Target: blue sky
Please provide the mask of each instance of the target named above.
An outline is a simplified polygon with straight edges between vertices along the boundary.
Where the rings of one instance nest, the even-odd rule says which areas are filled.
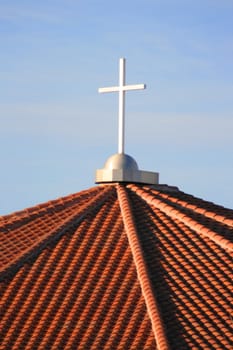
[[[160,182],[177,186],[183,191],[233,209],[233,152],[233,2],[229,0],[129,0],[110,1],[104,0],[54,0],[28,1],[0,0],[0,153],[1,161],[0,184],[0,214],[5,214],[94,186],[94,173],[97,168],[102,168],[107,158],[117,152],[117,129],[118,97],[114,94],[98,95],[98,87],[117,85],[118,79],[118,61],[120,57],[127,57],[126,79],[128,84],[147,83],[147,90],[138,92],[128,92],[126,100],[126,152],[136,159],[140,169],[160,172]]]

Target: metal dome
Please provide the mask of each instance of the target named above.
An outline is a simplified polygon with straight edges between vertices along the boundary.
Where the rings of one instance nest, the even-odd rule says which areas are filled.
[[[126,154],[121,154],[117,153],[119,154],[115,154],[108,158],[108,159],[105,164],[105,169],[118,170],[123,169],[127,171],[135,171],[139,170],[137,163],[132,157]]]

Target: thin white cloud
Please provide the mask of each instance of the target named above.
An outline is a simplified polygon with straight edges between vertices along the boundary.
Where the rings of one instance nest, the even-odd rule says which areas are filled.
[[[60,17],[53,12],[51,11],[46,11],[36,10],[34,7],[33,9],[20,7],[14,6],[16,7],[10,7],[0,6],[0,20],[17,21],[26,20],[30,20],[44,22],[56,22],[60,21]]]
[[[206,148],[219,148],[217,149],[233,147],[233,141],[232,137],[233,133],[233,116],[227,115],[192,114],[194,115],[186,114],[180,115],[173,114],[167,115],[151,113],[144,113],[143,118],[134,114],[135,115],[129,118],[134,121],[129,128],[130,135],[128,136],[134,140],[141,140],[142,143],[157,143],[189,148],[195,147],[200,148],[204,146]]]
[[[66,105],[57,103],[55,104],[36,104],[0,105],[1,117],[1,133],[20,133],[32,135],[41,135],[62,136],[64,138],[77,137],[85,142],[97,143],[100,142],[105,144],[111,140],[111,129],[114,134],[114,125],[117,127],[116,113],[112,113],[112,118],[109,118],[109,111],[103,110],[102,113],[90,107],[85,109],[81,106],[73,104]],[[207,114],[177,114],[173,113],[169,114],[159,114],[148,112],[135,112],[127,114],[127,125],[126,138],[131,140],[134,143],[138,141],[143,144],[165,144],[186,147],[197,147],[224,148],[233,147],[233,115]],[[109,129],[109,136],[105,135],[105,128]]]
[[[78,104],[61,104],[57,103],[53,104],[20,104],[9,105],[0,105],[0,124],[1,122],[0,134],[7,134],[12,135],[16,134],[20,135],[31,136],[61,137],[64,139],[77,139],[88,144],[93,142],[94,143],[103,140],[104,131],[97,133],[98,128],[103,129],[100,125],[100,120],[96,118],[96,112],[94,108],[85,110],[83,107]]]

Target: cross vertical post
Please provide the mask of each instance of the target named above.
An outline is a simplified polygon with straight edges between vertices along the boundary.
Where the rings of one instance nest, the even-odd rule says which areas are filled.
[[[118,92],[119,94],[119,117],[118,124],[119,122],[118,129],[118,153],[120,154],[124,154],[125,142],[125,92],[131,90],[138,90],[145,89],[147,85],[143,84],[131,85],[125,85],[125,58],[120,58],[119,65],[119,86],[108,87],[104,88],[99,88],[98,91],[100,93],[114,92]]]
[[[119,117],[118,136],[118,151],[119,155],[124,153],[124,149],[125,129],[125,92],[123,88],[125,85],[125,60],[124,58],[120,58],[119,65]]]

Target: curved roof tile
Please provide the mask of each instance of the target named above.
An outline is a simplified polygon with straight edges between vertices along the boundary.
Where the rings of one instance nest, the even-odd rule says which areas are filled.
[[[159,185],[147,186],[132,184],[111,184],[97,187],[0,218],[0,243],[1,247],[0,290],[0,349],[138,349],[231,349],[232,332],[231,325],[232,256],[233,211],[188,195],[173,187]]]

